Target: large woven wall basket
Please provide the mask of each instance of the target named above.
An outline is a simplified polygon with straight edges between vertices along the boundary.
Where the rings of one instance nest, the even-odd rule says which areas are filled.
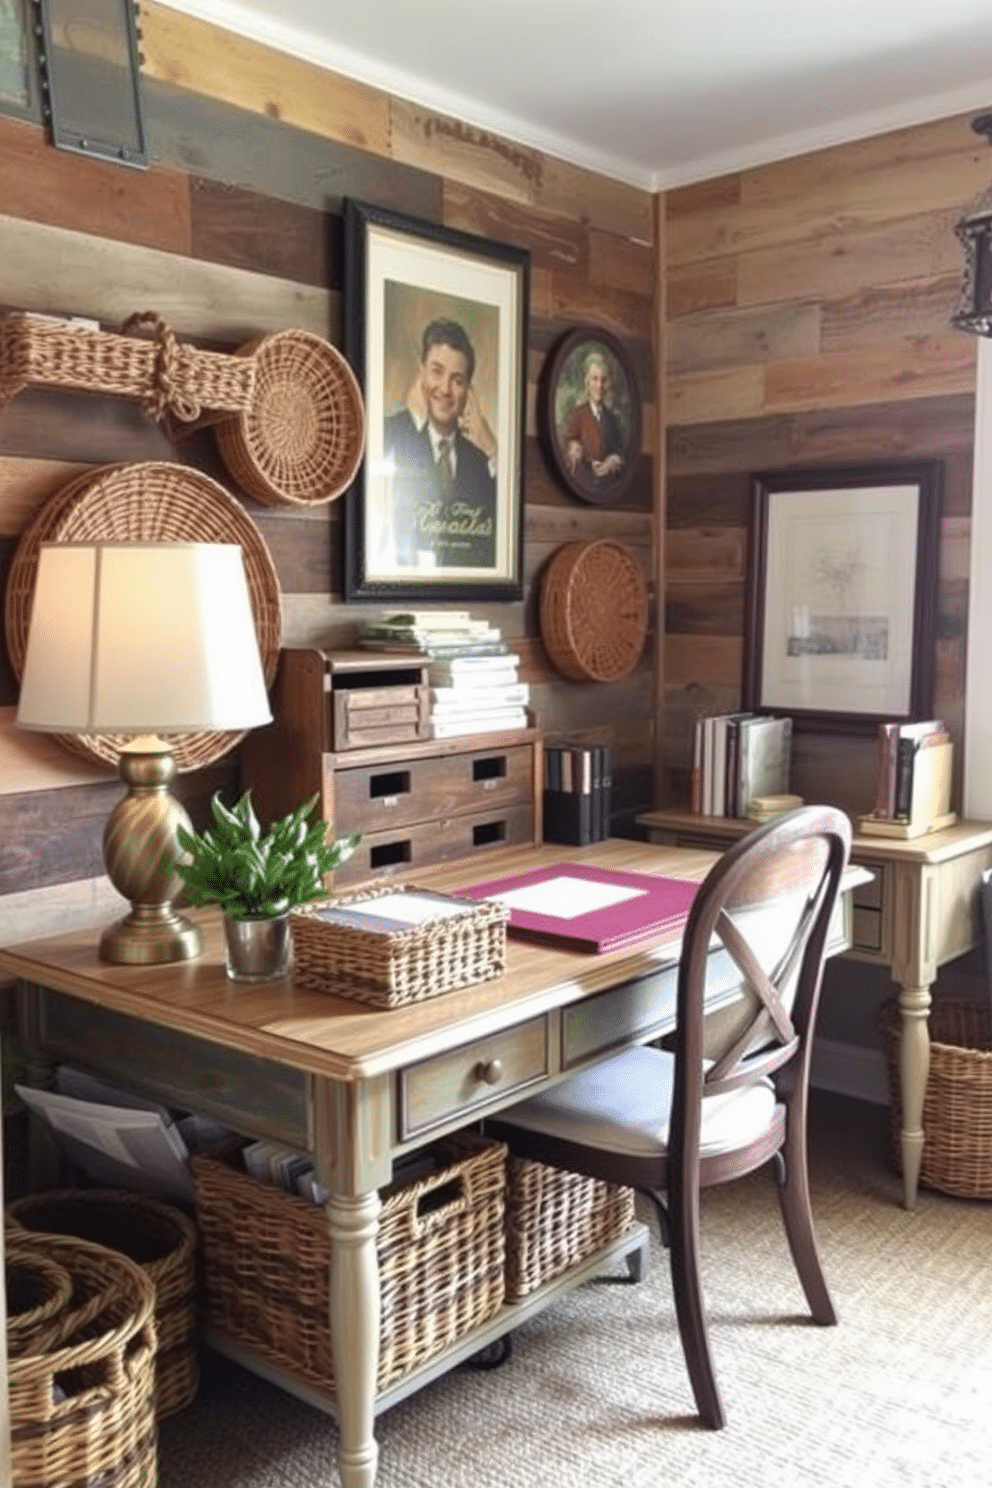
[[[195,469],[170,462],[144,462],[100,467],[89,470],[54,493],[24,529],[11,563],[5,597],[5,630],[10,663],[18,679],[22,676],[41,543],[174,542],[238,544],[241,548],[266,684],[272,685],[278,663],[282,624],[281,593],[275,566],[262,534],[238,500],[216,481]],[[245,734],[210,730],[176,736],[172,750],[180,773],[201,768],[228,753]],[[85,758],[116,766],[123,738],[114,734],[55,736],[68,750]]]
[[[648,626],[647,590],[643,574],[634,554],[625,545],[609,540],[567,543],[554,554],[543,577],[540,599],[540,632],[546,651],[560,674],[577,681],[610,682],[622,679],[634,670],[643,652]]]
[[[349,364],[334,346],[314,334],[300,330],[289,330],[260,337],[240,348],[239,355],[252,358],[255,368],[255,386],[251,403],[238,414],[215,424],[215,437],[225,466],[246,492],[264,504],[278,506],[310,505],[329,502],[344,493],[354,478],[365,447],[365,416],[361,391]]]

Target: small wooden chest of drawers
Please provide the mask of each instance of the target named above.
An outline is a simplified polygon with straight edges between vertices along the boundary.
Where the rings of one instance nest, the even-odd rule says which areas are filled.
[[[328,677],[354,675],[318,650],[283,651],[273,694],[274,723],[249,734],[242,749],[242,784],[251,787],[256,808],[263,821],[285,814],[315,792],[333,837],[358,831],[362,838],[352,858],[334,874],[334,887],[344,887],[389,875],[407,877],[434,865],[541,841],[542,738],[535,728],[438,740],[415,737],[361,746],[353,729],[344,747],[336,743],[338,722],[334,707],[328,707]]]

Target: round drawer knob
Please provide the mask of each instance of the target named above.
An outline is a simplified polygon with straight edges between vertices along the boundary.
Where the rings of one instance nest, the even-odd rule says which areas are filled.
[[[490,1085],[496,1085],[502,1078],[504,1072],[502,1062],[497,1058],[486,1061],[480,1061],[475,1068],[475,1073],[478,1080]]]

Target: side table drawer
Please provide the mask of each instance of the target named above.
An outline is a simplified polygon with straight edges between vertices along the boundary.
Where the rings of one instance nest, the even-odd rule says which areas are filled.
[[[478,1041],[470,1045],[430,1059],[402,1071],[399,1077],[399,1138],[403,1141],[455,1117],[468,1119],[494,1101],[503,1101],[507,1094],[520,1091],[549,1073],[549,1046],[547,1020],[543,1016]]]
[[[533,807],[529,802],[501,810],[495,801],[490,810],[471,815],[425,821],[387,831],[371,832],[363,836],[353,855],[334,875],[335,887],[390,875],[413,872],[462,858],[474,857],[490,849],[528,845],[534,841]]]
[[[533,788],[533,746],[523,745],[414,759],[398,758],[389,764],[352,768],[345,767],[335,770],[335,830],[340,836],[352,831],[368,833],[479,811],[494,811],[532,799]]]

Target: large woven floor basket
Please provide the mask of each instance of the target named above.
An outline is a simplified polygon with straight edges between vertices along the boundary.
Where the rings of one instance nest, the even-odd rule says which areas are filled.
[[[71,1296],[61,1314],[58,1331],[42,1349],[38,1335],[11,1343],[8,1373],[13,1488],[96,1488],[155,1488],[157,1480],[157,1427],[154,1404],[154,1287],[140,1266],[118,1252],[73,1237],[12,1232],[5,1237],[9,1265],[28,1267],[40,1253],[70,1277]]]
[[[432,1172],[383,1191],[377,1245],[381,1295],[380,1342],[377,1388],[382,1390],[496,1314],[504,1299],[504,1218],[506,1147],[497,1142],[466,1133],[437,1144]],[[299,1379],[332,1391],[334,1386],[329,1319],[330,1250],[324,1208],[251,1178],[238,1166],[240,1155],[216,1151],[191,1156],[204,1272],[206,1320]]]
[[[511,1155],[509,1162],[507,1209],[507,1298],[514,1301],[528,1295],[544,1283],[571,1268],[629,1230],[635,1219],[633,1190]]]
[[[963,1197],[992,1199],[992,1009],[989,1004],[967,999],[936,998],[929,1013],[930,1065],[923,1115],[924,1142],[919,1183],[927,1187]],[[887,1061],[890,1088],[891,1140],[896,1167],[901,1168],[900,1132],[902,1121],[899,1070],[900,1013],[897,1000],[889,999],[879,1009],[878,1027]]]
[[[199,1381],[196,1322],[195,1225],[180,1209],[151,1197],[124,1190],[88,1189],[52,1191],[16,1200],[8,1210],[27,1231],[74,1236],[117,1250],[139,1264],[155,1288],[155,1325],[157,1341],[155,1364],[155,1409],[160,1419],[188,1405],[195,1396]]]

